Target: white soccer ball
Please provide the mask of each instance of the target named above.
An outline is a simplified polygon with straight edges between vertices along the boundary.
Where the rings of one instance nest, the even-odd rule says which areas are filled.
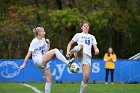
[[[76,73],[79,72],[80,68],[78,64],[76,63],[72,63],[70,67],[71,68],[69,68],[72,73]]]

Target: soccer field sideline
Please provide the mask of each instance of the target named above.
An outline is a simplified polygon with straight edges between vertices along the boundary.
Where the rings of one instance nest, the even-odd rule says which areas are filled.
[[[99,83],[95,84],[89,83],[88,85],[85,93],[139,93],[140,89],[140,84],[121,84],[119,83],[111,85],[113,84],[107,84],[107,85],[102,83],[102,84]],[[44,87],[45,83],[44,82],[42,83],[0,83],[0,93],[44,93]],[[64,83],[60,84],[56,83],[52,83],[52,88],[51,93],[79,93],[79,91],[80,83],[73,83],[75,84],[69,83]],[[32,90],[34,89],[37,89],[37,91]],[[25,86],[26,85],[28,86]]]

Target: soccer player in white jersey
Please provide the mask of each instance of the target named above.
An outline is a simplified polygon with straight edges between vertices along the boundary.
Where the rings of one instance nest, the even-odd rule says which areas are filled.
[[[85,21],[84,20],[81,24],[81,26],[82,32],[80,33],[75,34],[75,35],[72,39],[68,44],[67,48],[67,52],[66,56],[69,57],[74,54],[77,59],[79,59],[80,62],[82,67],[83,77],[83,81],[81,83],[80,89],[80,93],[84,93],[86,87],[88,82],[90,72],[91,60],[92,57],[91,52],[92,46],[93,46],[95,53],[95,55],[99,54],[99,49],[97,48],[97,44],[96,40],[94,36],[88,33],[89,31],[89,23]],[[72,45],[75,43],[76,41],[78,45],[76,46],[71,50]]]
[[[52,79],[50,70],[50,66],[48,62],[56,56],[57,58],[68,65],[69,65],[71,61],[72,64],[73,59],[71,60],[66,60],[66,59],[60,52],[57,48],[50,50],[49,51],[50,46],[50,42],[49,39],[46,39],[45,41],[45,32],[43,27],[38,27],[33,29],[33,34],[34,32],[35,37],[30,44],[30,46],[27,54],[22,65],[21,64],[20,69],[23,69],[25,66],[27,61],[31,55],[32,53],[32,58],[35,65],[39,67],[42,71],[46,79],[45,89],[45,93],[50,93],[51,89],[51,85]]]

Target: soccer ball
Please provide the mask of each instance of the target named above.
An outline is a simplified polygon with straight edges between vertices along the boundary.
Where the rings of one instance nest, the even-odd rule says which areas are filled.
[[[71,68],[69,68],[72,73],[77,73],[80,69],[79,65],[76,63],[72,63],[70,67]]]

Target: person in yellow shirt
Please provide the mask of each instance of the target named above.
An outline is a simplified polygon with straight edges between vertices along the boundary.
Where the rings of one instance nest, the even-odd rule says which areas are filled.
[[[114,79],[114,75],[115,63],[117,59],[116,55],[111,47],[109,47],[108,51],[104,56],[104,61],[106,62],[105,65],[106,72],[105,79],[105,84],[108,84],[108,77],[110,71],[111,74],[111,81],[113,85],[114,83],[113,84]]]

